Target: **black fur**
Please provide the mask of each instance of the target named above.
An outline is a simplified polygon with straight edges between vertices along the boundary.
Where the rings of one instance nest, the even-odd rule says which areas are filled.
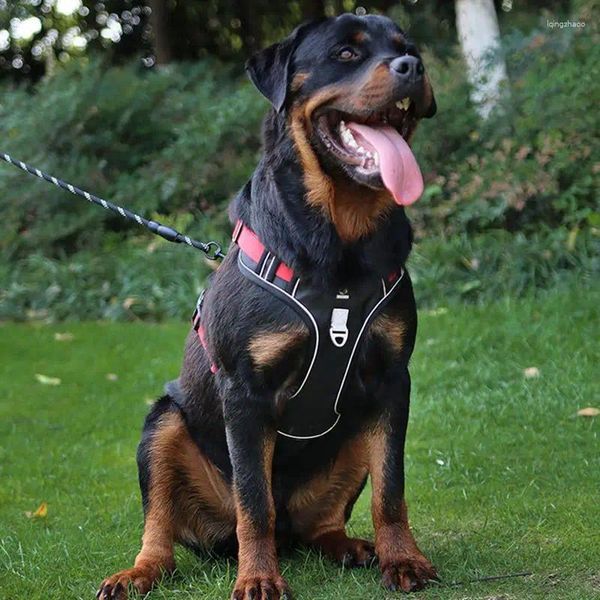
[[[307,204],[303,168],[288,128],[288,109],[293,102],[318,92],[322,87],[357,77],[356,70],[367,67],[325,63],[332,45],[344,43],[347,37],[358,29],[371,33],[375,53],[417,53],[413,45],[406,40],[402,48],[391,46],[390,35],[401,31],[386,18],[345,16],[300,27],[282,43],[270,47],[249,61],[247,68],[253,82],[273,105],[264,123],[264,153],[255,172],[233,202],[229,212],[232,223],[241,218],[257,234],[267,248],[300,275],[305,282],[324,290],[339,289],[369,273],[384,277],[405,264],[411,248],[413,232],[402,207],[394,206],[373,233],[349,244],[342,241],[334,225],[324,213]],[[295,375],[307,349],[302,346],[268,369],[255,369],[247,351],[250,340],[261,330],[276,331],[289,324],[303,325],[296,312],[241,275],[236,264],[238,248],[234,245],[214,276],[205,297],[202,316],[208,347],[202,348],[194,331],[189,334],[176,402],[171,395],[160,399],[148,416],[138,454],[142,495],[146,504],[151,475],[148,465],[148,450],[158,418],[167,410],[181,410],[191,435],[203,454],[219,468],[228,482],[234,480],[241,503],[259,533],[267,532],[266,507],[269,492],[261,468],[263,442],[277,427],[276,400],[285,396],[284,382]],[[410,279],[406,273],[401,290],[387,307],[385,312],[404,321],[407,336],[401,356],[395,355],[382,339],[372,335],[362,347],[358,367],[349,386],[342,417],[337,427],[325,437],[303,442],[277,437],[273,468],[273,492],[277,513],[277,530],[283,537],[289,529],[285,507],[293,492],[331,465],[343,444],[375,422],[384,418],[390,433],[389,454],[384,457],[386,474],[385,499],[393,515],[404,494],[403,457],[410,391],[408,365],[416,333],[416,308]],[[309,69],[313,75],[306,89],[291,93],[290,83],[294,74]],[[220,370],[214,375],[209,371],[209,354]],[[348,519],[361,487],[346,508]]]

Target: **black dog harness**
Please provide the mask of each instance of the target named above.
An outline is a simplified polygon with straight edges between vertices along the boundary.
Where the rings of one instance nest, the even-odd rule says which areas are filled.
[[[255,233],[240,221],[235,228],[232,240],[239,245],[238,264],[241,273],[248,279],[271,293],[292,308],[306,324],[310,333],[310,349],[306,360],[304,375],[298,388],[287,403],[281,418],[279,435],[298,440],[309,440],[323,436],[332,431],[340,420],[345,390],[354,372],[361,344],[365,339],[370,324],[379,315],[400,286],[404,273],[403,268],[391,273],[386,279],[375,276],[365,278],[356,285],[330,294],[303,284],[291,269],[265,248]],[[205,349],[204,331],[200,322],[200,306],[193,317],[194,327]],[[214,373],[217,369],[213,362],[210,369]]]

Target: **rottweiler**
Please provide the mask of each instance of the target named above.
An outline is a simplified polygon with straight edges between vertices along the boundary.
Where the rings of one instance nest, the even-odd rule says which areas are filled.
[[[229,207],[235,239],[197,307],[179,378],[169,384],[146,418],[137,457],[145,521],[142,547],[133,566],[104,580],[96,597],[102,600],[126,598],[128,588],[146,594],[160,577],[173,571],[175,542],[197,551],[236,551],[239,565],[232,600],[275,600],[292,597],[278,567],[278,548],[291,544],[310,546],[346,566],[368,566],[377,562],[388,590],[417,591],[437,576],[434,568],[417,546],[408,523],[403,460],[410,391],[409,360],[414,346],[417,322],[413,290],[405,265],[412,243],[411,227],[403,209],[421,196],[424,181],[409,145],[419,119],[433,117],[437,106],[419,51],[405,33],[386,16],[346,14],[300,25],[289,37],[252,57],[247,63],[248,76],[272,105],[263,124],[263,152],[256,170]],[[347,536],[346,524],[369,475],[372,486],[373,542]]]

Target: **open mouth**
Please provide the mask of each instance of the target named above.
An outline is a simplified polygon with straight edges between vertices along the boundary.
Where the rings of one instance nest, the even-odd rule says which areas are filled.
[[[320,143],[331,158],[353,179],[359,183],[375,189],[387,188],[391,193],[398,204],[409,205],[416,201],[423,192],[423,179],[415,158],[407,142],[415,127],[417,119],[414,115],[414,104],[408,97],[391,104],[383,109],[362,115],[348,113],[332,108],[327,108],[317,116],[315,129]]]

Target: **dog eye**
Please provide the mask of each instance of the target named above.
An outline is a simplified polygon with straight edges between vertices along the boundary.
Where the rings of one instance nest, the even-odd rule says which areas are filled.
[[[354,59],[358,57],[358,53],[351,47],[347,46],[338,50],[336,54],[337,59],[341,61],[349,61]]]

